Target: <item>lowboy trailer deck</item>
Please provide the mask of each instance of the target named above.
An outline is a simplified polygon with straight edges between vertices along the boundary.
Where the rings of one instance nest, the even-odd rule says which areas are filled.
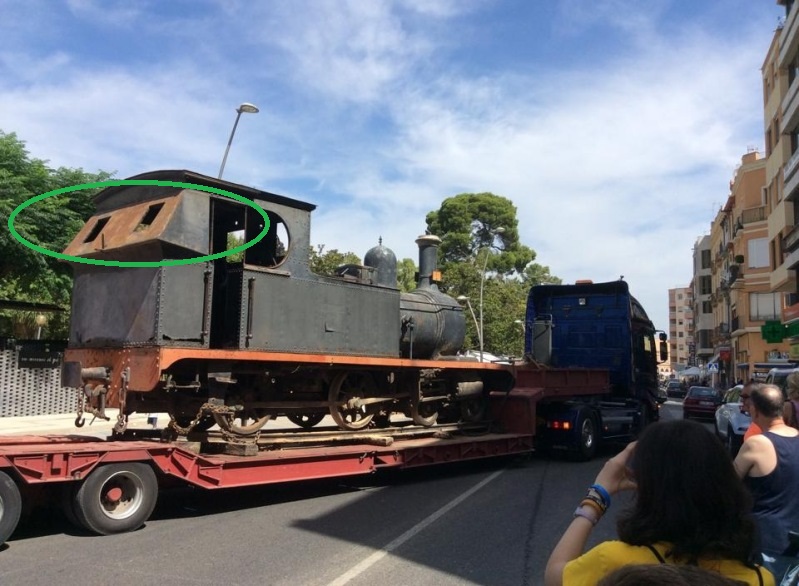
[[[529,453],[535,449],[537,433],[545,424],[535,412],[540,401],[564,401],[576,396],[601,394],[607,390],[607,371],[552,369],[546,376],[520,379],[539,384],[490,394],[491,418],[486,424],[451,424],[424,428],[417,426],[367,430],[357,433],[341,433],[339,429],[265,434],[246,444],[211,432],[181,440],[162,440],[159,430],[130,430],[125,436],[102,439],[82,435],[0,436],[0,544],[10,537],[18,524],[25,500],[32,497],[37,488],[52,492],[48,497],[61,504],[68,520],[98,535],[132,531],[145,523],[154,509],[160,486],[184,483],[209,490],[368,474],[387,468],[401,469]]]

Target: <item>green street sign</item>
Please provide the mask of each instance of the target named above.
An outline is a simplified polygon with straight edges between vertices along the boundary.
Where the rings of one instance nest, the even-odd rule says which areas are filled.
[[[766,321],[764,325],[761,328],[761,337],[768,343],[778,343],[782,341],[786,334],[786,327],[779,321],[773,320],[775,321]]]

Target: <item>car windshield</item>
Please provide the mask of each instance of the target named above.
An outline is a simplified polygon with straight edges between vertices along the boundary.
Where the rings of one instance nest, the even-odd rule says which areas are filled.
[[[717,397],[718,395],[717,391],[710,387],[692,387],[689,390],[689,395],[693,397]]]
[[[725,397],[725,401],[729,403],[740,402],[740,394],[743,387],[737,386],[728,390]]]

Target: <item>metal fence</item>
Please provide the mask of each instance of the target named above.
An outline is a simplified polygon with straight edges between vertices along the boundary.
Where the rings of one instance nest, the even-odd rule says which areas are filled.
[[[76,409],[76,389],[61,386],[61,364],[66,343],[62,341],[32,340],[16,340],[2,339],[0,343],[0,417],[28,416],[71,413]]]

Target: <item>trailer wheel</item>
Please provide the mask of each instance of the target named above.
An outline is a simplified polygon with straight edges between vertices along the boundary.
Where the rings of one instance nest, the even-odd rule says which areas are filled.
[[[22,509],[22,501],[20,492],[18,487],[11,477],[4,472],[0,471],[0,544],[1,546],[16,528],[20,518]]]
[[[151,467],[143,463],[106,464],[94,470],[81,485],[75,494],[73,511],[79,523],[92,532],[103,535],[132,531],[143,525],[152,513],[156,503],[158,491],[157,479]]]
[[[577,431],[577,456],[580,460],[587,461],[594,457],[597,449],[598,437],[597,421],[591,411],[587,409],[583,409],[578,413],[576,433]]]

